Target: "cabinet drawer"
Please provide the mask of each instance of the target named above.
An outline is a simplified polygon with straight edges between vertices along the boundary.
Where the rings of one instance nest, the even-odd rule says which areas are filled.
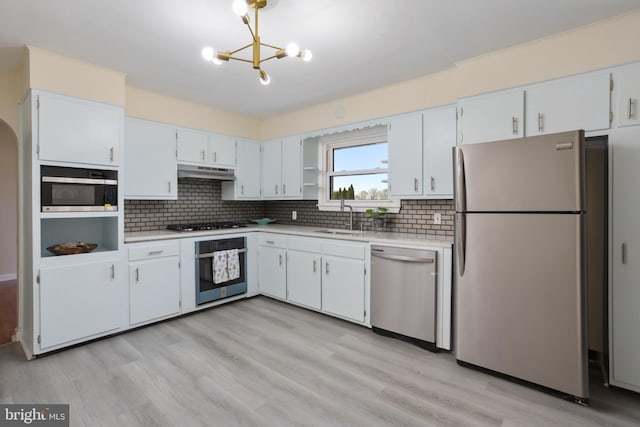
[[[260,245],[277,247],[286,248],[287,246],[287,236],[283,235],[269,234],[258,234],[258,244]]]
[[[179,240],[157,243],[141,245],[137,245],[133,247],[129,247],[128,258],[129,261],[133,261],[163,257],[176,256],[179,254]]]
[[[338,242],[325,242],[323,245],[323,253],[326,255],[331,255],[339,257],[343,257],[357,259],[365,259],[365,245],[359,244],[348,243]]]
[[[288,248],[294,250],[309,252],[320,253],[322,252],[322,239],[304,238],[288,237]]]

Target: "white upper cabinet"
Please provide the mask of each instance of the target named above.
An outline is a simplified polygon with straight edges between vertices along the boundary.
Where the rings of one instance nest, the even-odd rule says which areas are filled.
[[[210,158],[211,162],[223,166],[228,166],[232,167],[236,165],[236,151],[235,138],[230,136],[215,134],[210,134],[210,141],[211,153]]]
[[[390,122],[388,130],[389,151],[389,179],[391,196],[421,196],[423,192],[423,185],[422,181],[423,173],[423,130],[422,113],[418,112],[393,117]]]
[[[255,199],[260,198],[261,180],[261,159],[260,154],[261,144],[257,141],[242,139],[237,139],[237,154],[236,177],[235,182],[223,182],[223,194],[226,186],[235,186],[235,197],[240,199],[247,198]]]
[[[618,90],[617,115],[617,122],[619,126],[623,126],[636,125],[640,124],[640,63],[634,64],[622,67],[618,71],[618,77],[616,82]]]
[[[190,129],[183,128],[179,128],[177,132],[177,161],[200,163],[205,163],[209,162],[210,155],[209,134],[206,132]]]
[[[236,163],[235,138],[227,136],[193,129],[183,128],[178,128],[177,135],[177,158],[178,162],[197,163],[207,166],[233,167]]]
[[[282,191],[281,187],[282,183],[282,146],[281,141],[271,141],[262,143],[262,195],[266,198],[278,198],[282,197]]]
[[[124,197],[132,199],[177,199],[177,165],[175,153],[176,127],[169,125],[126,117],[125,122],[125,138],[124,155],[125,159],[124,182]]]
[[[114,106],[71,97],[46,93],[39,93],[36,100],[38,136],[37,140],[39,160],[101,165],[116,166],[120,164],[120,151],[124,113],[122,108]]]
[[[293,136],[278,140],[267,141],[262,143],[262,197],[267,198],[281,199],[290,198],[301,198],[302,190],[302,155],[301,146],[302,144],[300,136]]]
[[[424,177],[423,182],[423,194],[428,198],[453,198],[453,172],[452,149],[456,144],[457,122],[455,105],[445,107],[431,109],[423,112],[423,137],[424,141],[423,152],[424,157],[423,162]]]
[[[282,197],[287,198],[300,198],[302,193],[302,149],[302,139],[298,136],[293,136],[282,139]]]
[[[452,147],[456,145],[457,121],[455,104],[414,113],[397,116],[391,119],[389,127],[389,177],[392,196],[404,198],[452,198],[453,191]]]
[[[498,92],[461,99],[458,104],[461,127],[459,142],[464,144],[516,138],[524,136],[524,90],[517,89]]]
[[[525,104],[526,116],[526,135],[530,136],[581,129],[588,131],[607,129],[610,127],[610,72],[599,72],[564,78],[531,86],[526,89],[526,100]]]

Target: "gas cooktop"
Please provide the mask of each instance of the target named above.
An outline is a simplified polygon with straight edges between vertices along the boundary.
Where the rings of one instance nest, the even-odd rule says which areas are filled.
[[[167,226],[168,231],[169,230],[182,232],[199,231],[217,230],[224,229],[231,229],[247,227],[248,225],[244,223],[232,222],[215,222],[211,223],[185,224],[172,224]]]

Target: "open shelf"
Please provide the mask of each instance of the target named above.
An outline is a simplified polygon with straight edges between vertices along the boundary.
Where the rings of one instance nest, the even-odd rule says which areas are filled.
[[[41,255],[43,258],[54,257],[60,257],[49,252],[46,248],[54,245],[69,242],[77,242],[94,243],[99,246],[91,253],[96,253],[114,251],[118,250],[118,216],[84,217],[51,217],[41,218]],[[76,255],[64,255],[64,257],[83,255],[85,254],[78,254]]]

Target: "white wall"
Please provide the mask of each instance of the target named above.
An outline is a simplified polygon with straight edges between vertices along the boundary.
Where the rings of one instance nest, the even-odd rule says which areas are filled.
[[[17,199],[18,183],[18,168],[17,137],[10,127],[0,119],[0,280],[8,280],[17,274],[17,262],[18,244],[17,231],[18,203]]]

